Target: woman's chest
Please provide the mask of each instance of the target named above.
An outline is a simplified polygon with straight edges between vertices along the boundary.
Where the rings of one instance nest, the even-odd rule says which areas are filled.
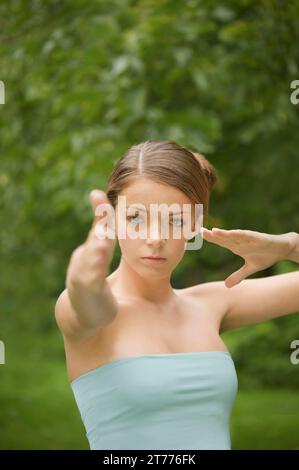
[[[133,356],[139,356],[147,354],[167,354],[200,351],[227,351],[227,347],[219,334],[219,314],[212,310],[208,302],[200,302],[195,299],[181,297],[178,302],[167,308],[156,308],[140,303],[129,301],[119,303],[119,311],[114,321],[100,331],[93,337],[87,341],[75,347],[71,346],[66,352],[69,376],[70,380],[90,370],[112,361]]]
[[[100,332],[98,344],[100,349],[106,353],[109,358],[125,357],[136,354],[169,353],[214,350],[228,350],[219,334],[220,322],[220,315],[213,311],[208,302],[199,302],[191,298],[180,298],[178,302],[167,308],[160,308],[128,302],[121,305],[117,318],[105,329]]]

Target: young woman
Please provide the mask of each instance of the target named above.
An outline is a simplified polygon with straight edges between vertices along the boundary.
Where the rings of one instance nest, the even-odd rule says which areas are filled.
[[[225,280],[208,282],[183,289],[174,289],[171,284],[171,274],[184,255],[187,239],[184,235],[173,237],[174,226],[184,226],[184,213],[170,212],[168,219],[157,218],[147,226],[151,204],[178,204],[182,208],[203,204],[204,221],[207,216],[210,193],[216,181],[216,171],[203,156],[186,149],[171,141],[148,141],[132,147],[117,163],[109,179],[107,191],[92,191],[90,197],[94,210],[106,202],[116,209],[121,196],[125,196],[126,209],[116,216],[116,232],[123,221],[145,229],[146,236],[134,239],[129,236],[117,239],[121,250],[121,260],[116,270],[108,275],[116,240],[108,236],[100,238],[98,229],[103,223],[102,216],[96,216],[86,241],[73,252],[67,271],[66,287],[57,300],[55,311],[56,321],[63,335],[69,381],[84,424],[91,449],[231,449],[230,416],[238,386],[237,375],[232,357],[220,335],[224,331],[296,312],[299,308],[299,271],[263,278],[243,280],[244,278],[285,258],[299,263],[299,235],[294,232],[278,235],[273,235],[246,230],[200,230],[204,239],[229,249],[245,259],[244,266]],[[164,231],[166,224],[170,228],[168,238]]]

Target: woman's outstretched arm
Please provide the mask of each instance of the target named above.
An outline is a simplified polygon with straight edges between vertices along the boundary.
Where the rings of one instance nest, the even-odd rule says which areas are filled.
[[[236,254],[244,258],[244,265],[224,281],[214,283],[218,293],[225,301],[226,309],[221,322],[221,332],[247,325],[257,323],[293,313],[299,312],[299,271],[254,279],[243,279],[248,276],[264,269],[281,260],[286,259],[299,263],[299,234],[292,232],[280,235],[273,235],[247,230],[223,230],[215,229],[211,231],[204,229],[203,236],[205,240],[227,248]]]
[[[106,229],[101,221],[101,217],[95,214],[92,226],[85,242],[74,250],[72,254],[68,268],[67,267],[66,287],[57,300],[55,306],[55,318],[58,326],[65,338],[71,341],[80,341],[88,338],[94,335],[102,327],[113,321],[118,311],[118,304],[106,280],[109,264],[110,263],[115,245],[115,241],[106,237],[102,239],[98,238],[99,229],[102,227],[105,233]],[[93,208],[95,211],[100,204],[107,204],[109,202],[105,193],[98,194],[96,191],[91,191],[90,197]]]
[[[294,232],[292,235],[293,237],[292,248],[287,258],[299,264],[299,234]]]

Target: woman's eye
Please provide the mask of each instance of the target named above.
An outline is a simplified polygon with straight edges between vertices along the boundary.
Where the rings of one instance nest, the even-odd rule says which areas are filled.
[[[139,223],[136,221],[136,218],[141,217],[137,214],[129,216],[127,216],[127,220],[132,221],[135,223]]]
[[[175,222],[177,223],[173,224],[177,226],[182,226],[183,224],[183,220],[181,219],[172,219],[172,223]]]
[[[140,215],[136,214],[134,215],[129,215],[127,216],[127,220],[136,224],[140,222],[142,222],[142,218]],[[181,219],[173,219],[169,221],[176,226],[182,226],[183,224],[183,220]],[[138,219],[139,217],[139,221]]]

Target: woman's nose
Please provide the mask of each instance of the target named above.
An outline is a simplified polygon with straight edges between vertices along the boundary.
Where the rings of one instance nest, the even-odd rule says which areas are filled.
[[[158,224],[154,224],[149,227],[149,232],[147,238],[147,243],[154,245],[159,245],[165,243],[167,236],[164,226],[159,228]]]
[[[154,247],[158,247],[164,244],[166,240],[160,237],[158,238],[147,238],[146,243]]]

